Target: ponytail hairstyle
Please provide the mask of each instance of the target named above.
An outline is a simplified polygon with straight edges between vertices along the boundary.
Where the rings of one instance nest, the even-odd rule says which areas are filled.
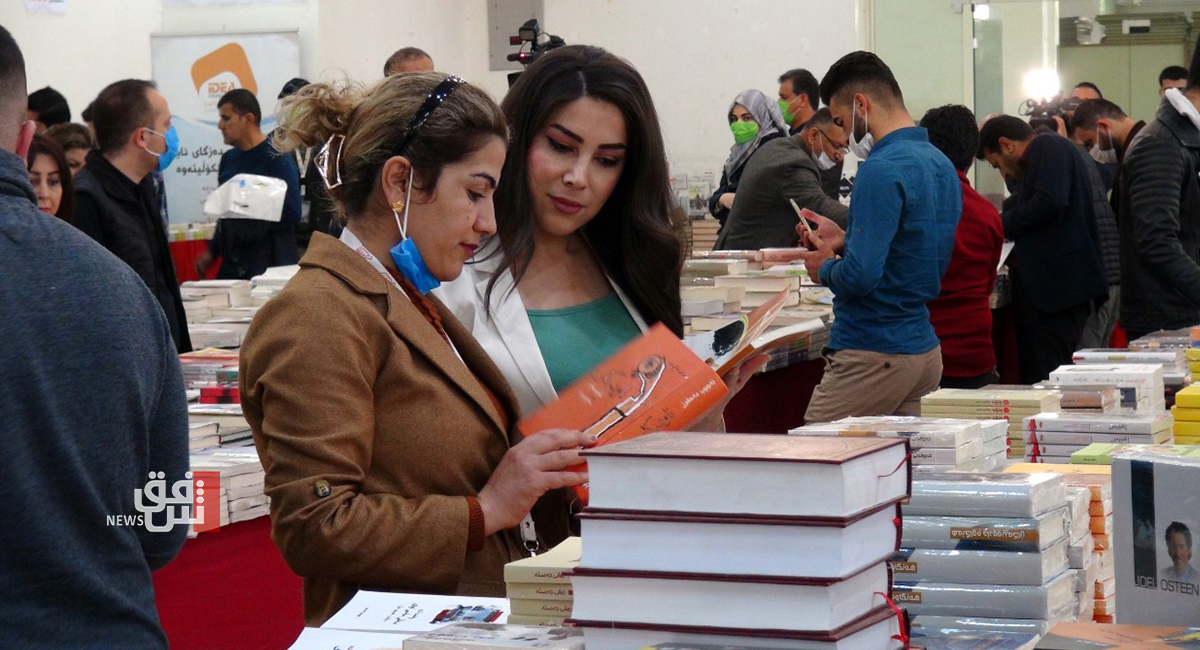
[[[559,109],[585,96],[615,106],[624,117],[628,138],[625,165],[617,185],[596,216],[581,229],[605,272],[623,289],[648,323],[661,322],[682,338],[683,328],[679,287],[684,254],[683,233],[684,218],[671,190],[664,144],[658,119],[647,85],[631,64],[599,47],[575,45],[558,48],[542,56],[518,78],[501,105],[512,130],[509,152],[494,198],[498,236],[503,256],[502,268],[510,272],[516,285],[526,272],[534,252],[535,206],[529,187],[528,152],[535,136]],[[496,274],[489,283],[485,303],[490,306],[491,295],[500,274]]]
[[[284,117],[272,140],[277,150],[284,153],[306,147],[327,146],[327,155],[320,159],[339,222],[365,214],[385,163],[395,155],[415,114],[446,76],[440,72],[392,76],[366,88],[348,81],[337,85],[321,83],[310,84],[284,100],[281,112]],[[485,146],[495,136],[507,142],[508,132],[503,114],[488,94],[479,88],[463,82],[427,119],[402,153],[414,168],[414,188],[428,193],[436,186],[444,167],[461,161]]]

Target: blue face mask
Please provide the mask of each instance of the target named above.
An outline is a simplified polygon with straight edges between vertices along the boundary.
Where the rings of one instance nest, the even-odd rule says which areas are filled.
[[[426,265],[413,239],[407,237],[407,226],[413,177],[413,171],[410,167],[409,189],[406,195],[403,224],[393,208],[393,213],[403,240],[395,246],[391,248],[389,252],[401,275],[410,282],[417,291],[424,295],[441,284],[440,280],[433,276]]]
[[[180,143],[178,135],[174,126],[171,126],[165,134],[159,133],[150,129],[147,130],[158,135],[163,135],[166,145],[166,150],[160,154],[146,149],[147,152],[157,157],[159,162],[159,171],[165,171],[177,156],[179,151]]]

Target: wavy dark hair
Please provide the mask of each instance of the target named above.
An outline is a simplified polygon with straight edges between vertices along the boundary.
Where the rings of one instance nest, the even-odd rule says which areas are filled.
[[[620,178],[608,200],[582,231],[605,272],[623,289],[648,323],[661,322],[681,337],[683,332],[679,287],[684,253],[683,215],[670,188],[668,165],[658,117],[645,81],[631,64],[599,47],[574,45],[558,48],[542,56],[521,75],[501,104],[511,131],[510,146],[500,183],[493,197],[504,268],[511,272],[515,286],[526,272],[534,252],[534,201],[530,192],[527,155],[534,138],[557,110],[585,96],[615,106],[623,115],[628,136],[626,162]],[[490,309],[491,295],[500,274],[496,274],[487,285],[486,302]]]
[[[52,139],[44,134],[38,134],[33,137],[26,159],[27,171],[31,170],[39,156],[46,156],[53,160],[57,168],[62,192],[62,197],[55,216],[68,223],[73,223],[73,212],[74,192],[71,171],[63,149]]]

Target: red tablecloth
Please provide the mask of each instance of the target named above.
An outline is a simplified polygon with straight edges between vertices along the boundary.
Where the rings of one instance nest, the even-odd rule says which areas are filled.
[[[194,270],[194,260],[207,249],[208,240],[186,240],[169,242],[170,253],[174,264],[177,278],[180,283],[199,279]],[[220,266],[219,258],[207,270],[206,279],[214,279]]]
[[[172,650],[284,650],[293,643],[303,627],[301,579],[291,571],[270,539],[270,518],[264,517],[230,525],[187,541],[179,556],[170,564],[153,575],[159,614]]]
[[[819,358],[757,375],[749,380],[740,393],[730,402],[725,411],[726,430],[735,433],[785,433],[789,430],[804,424],[804,415],[813,391],[823,377],[824,359]]]

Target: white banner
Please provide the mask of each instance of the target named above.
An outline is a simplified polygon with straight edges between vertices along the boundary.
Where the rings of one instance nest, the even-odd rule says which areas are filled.
[[[152,55],[153,77],[169,104],[173,122],[180,139],[180,154],[165,174],[170,217],[173,223],[204,221],[203,204],[208,194],[217,187],[217,171],[221,155],[229,149],[217,128],[218,116],[217,101],[229,90],[244,88],[257,95],[263,114],[263,131],[268,132],[275,127],[275,110],[278,94],[286,82],[299,75],[299,35],[291,33],[274,33],[219,35],[152,35]]]
[[[25,0],[27,12],[31,14],[66,14],[67,7],[66,0]]]

